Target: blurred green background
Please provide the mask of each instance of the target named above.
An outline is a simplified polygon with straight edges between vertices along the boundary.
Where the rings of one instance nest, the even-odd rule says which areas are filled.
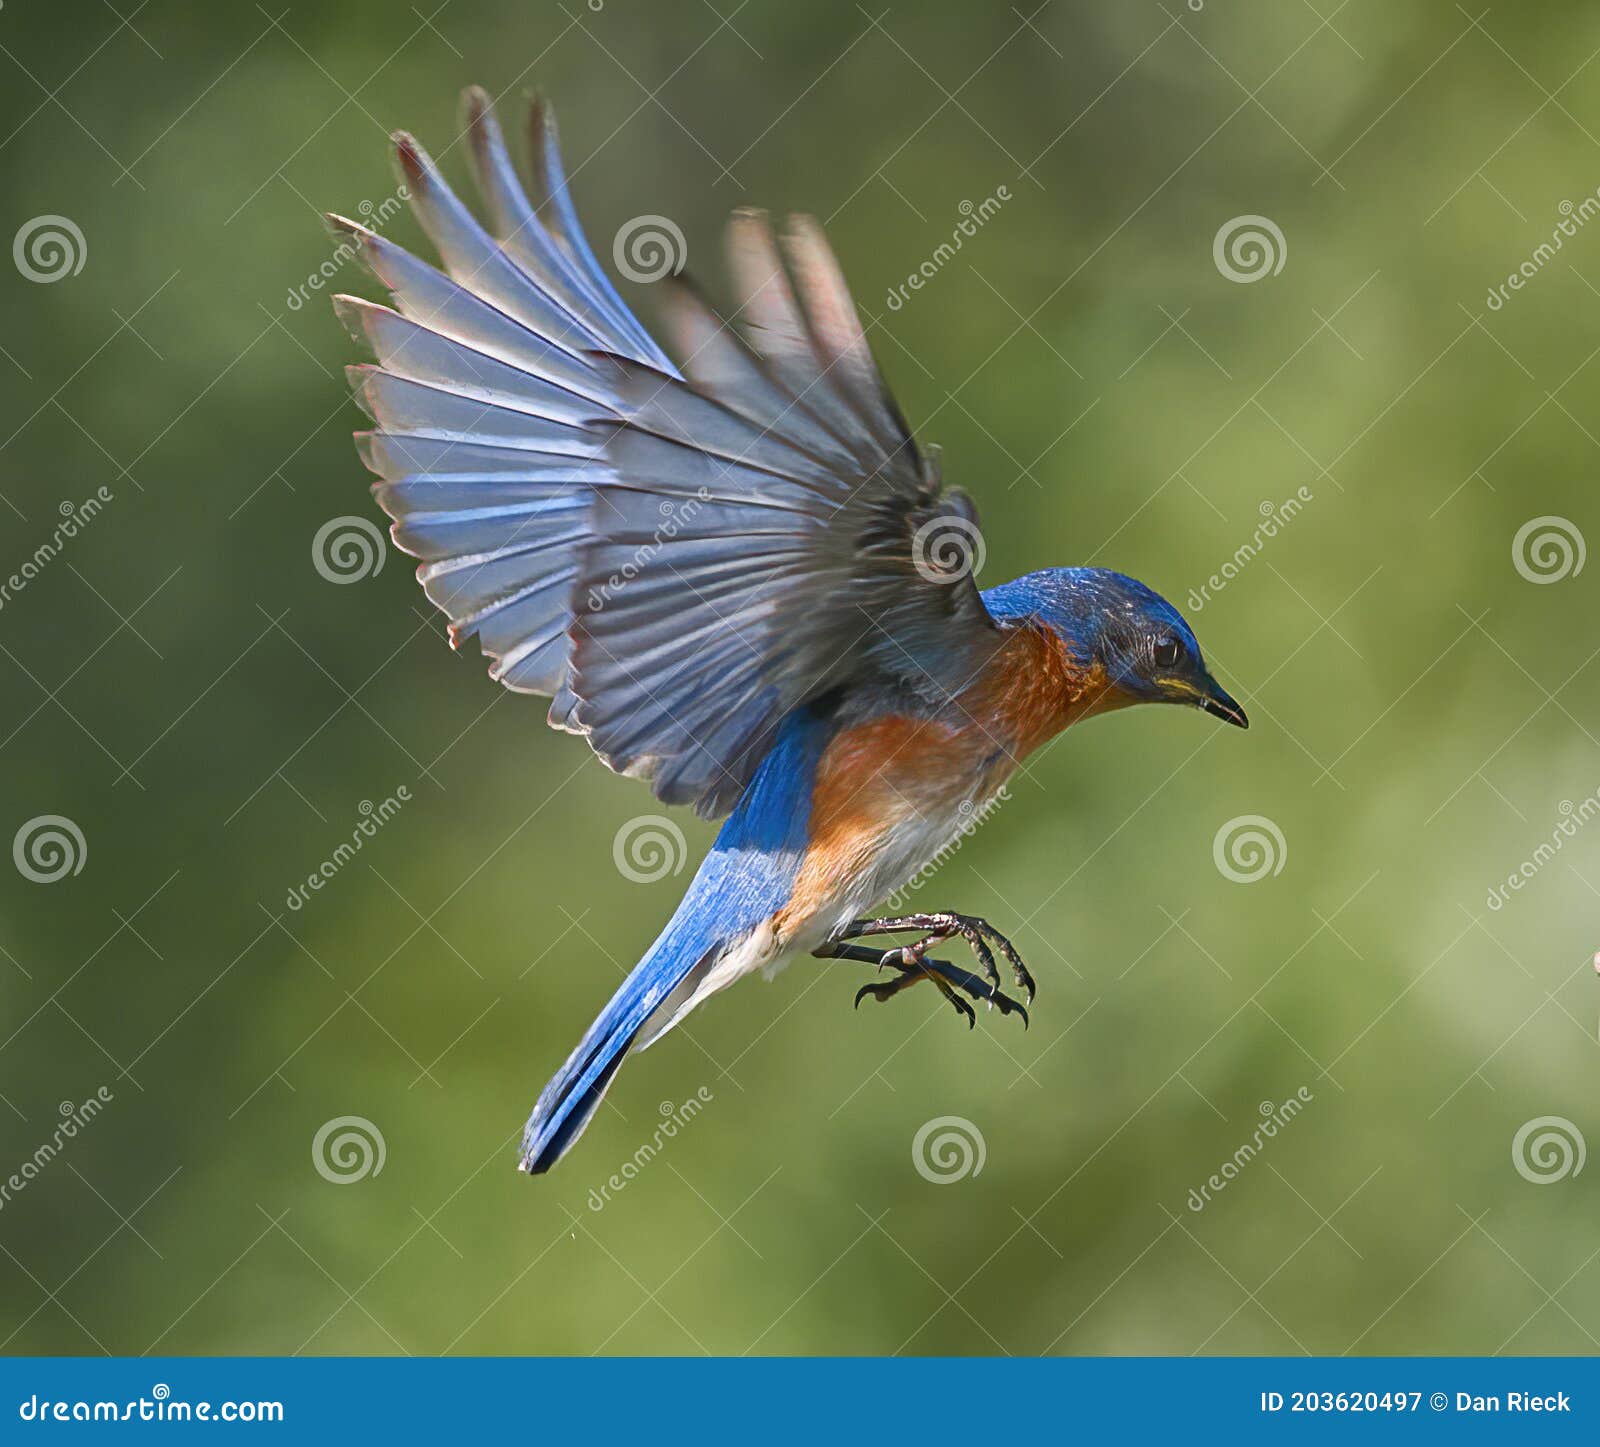
[[[48,883],[0,870],[0,1171],[18,1170],[102,1086],[111,1103],[0,1206],[0,1337],[7,1352],[620,1353],[1551,1353],[1600,1351],[1599,1168],[1572,1169],[1600,1135],[1599,830],[1582,806],[1600,787],[1595,565],[1578,569],[1577,540],[1597,533],[1600,228],[1581,208],[1600,184],[1600,14],[1581,2],[1471,11],[1357,1],[875,6],[730,0],[227,7],[120,1],[0,10],[0,155],[7,238],[59,216],[81,232],[80,268],[49,282],[0,265],[0,572],[20,567],[98,487],[113,499],[0,607],[0,837],[60,815],[82,832],[81,871]],[[513,1140],[538,1090],[671,910],[712,830],[680,811],[681,869],[641,885],[616,868],[613,842],[655,803],[449,649],[402,556],[344,586],[312,566],[317,530],[371,506],[340,366],[356,356],[322,296],[295,297],[332,250],[317,212],[378,213],[393,190],[384,133],[407,125],[465,187],[457,92],[486,84],[515,139],[530,88],[555,98],[581,210],[601,256],[630,217],[668,216],[714,290],[723,217],[746,202],[823,217],[906,413],[983,511],[987,585],[1052,562],[1117,565],[1183,603],[1299,488],[1312,499],[1191,618],[1218,674],[1252,713],[1248,735],[1178,710],[1139,710],[1074,731],[1032,760],[1006,804],[917,895],[1009,926],[1042,983],[1031,1027],[986,1015],[970,1035],[929,993],[851,1012],[858,967],[807,962],[729,993],[627,1069],[581,1146],[545,1180],[515,1174]],[[314,1164],[318,1131],[348,1115],[382,1138],[382,1170],[335,1185]],[[982,1153],[982,1171],[936,1184],[913,1159],[919,1129],[947,1115]],[[1258,280],[1230,280],[1213,248],[1237,217],[1267,217],[1283,236]],[[1215,862],[1232,820],[1269,818],[1278,872],[1241,884]],[[287,894],[402,785],[412,797],[302,909]],[[888,296],[999,186],[1011,197],[902,307]],[[711,1103],[620,1191],[597,1195],[672,1108],[704,1089]],[[1305,1108],[1196,1211],[1191,1196],[1299,1090]],[[1533,273],[1493,309],[1488,292],[1527,261]],[[1532,877],[1492,908],[1489,891],[1528,862]],[[352,265],[329,288],[380,294]],[[1573,556],[1535,547],[1556,526]]]

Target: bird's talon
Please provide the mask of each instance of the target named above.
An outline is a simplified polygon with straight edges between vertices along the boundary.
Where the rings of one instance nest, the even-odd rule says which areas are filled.
[[[1022,1003],[1002,992],[995,992],[990,998],[989,1002],[992,1007],[997,1005],[1003,1015],[1017,1014],[1021,1016],[1025,1030],[1029,1027],[1030,1019],[1028,1010]]]
[[[864,986],[856,993],[855,1008],[866,994],[883,1003],[924,977],[933,983],[958,1012],[966,1017],[969,1029],[975,1028],[976,1012],[963,996],[984,1003],[991,1012],[997,1005],[1002,1014],[1020,1014],[1025,1030],[1032,1025],[1026,1005],[1003,991],[990,939],[1006,957],[1020,991],[1025,992],[1027,1004],[1034,1002],[1035,983],[1008,940],[981,918],[943,912],[860,922],[850,927],[853,936],[921,928],[927,932],[911,943],[880,952],[838,941],[818,954],[824,958],[850,958],[874,965],[879,972],[890,967],[899,973],[891,980]],[[930,947],[957,936],[970,946],[983,974],[975,974],[927,957]]]
[[[1011,941],[986,920],[974,919],[973,924],[998,946],[1010,965],[1016,985],[1027,992],[1030,1001],[1034,998],[1035,990],[1034,980]]]

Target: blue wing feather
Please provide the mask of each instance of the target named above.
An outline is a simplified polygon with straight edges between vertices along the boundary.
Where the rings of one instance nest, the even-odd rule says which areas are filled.
[[[608,766],[650,780],[658,797],[714,817],[733,807],[789,712],[850,682],[888,675],[931,697],[943,693],[939,673],[968,674],[995,634],[970,578],[930,579],[915,550],[940,520],[970,527],[971,507],[947,495],[888,394],[836,262],[815,222],[797,217],[780,242],[761,213],[740,212],[730,230],[730,257],[747,334],[742,339],[686,284],[668,292],[668,322],[686,356],[687,381],[623,303],[579,227],[548,109],[536,102],[532,122],[535,182],[530,196],[519,184],[485,93],[466,93],[466,127],[489,223],[479,223],[410,135],[394,138],[408,197],[445,266],[441,273],[365,227],[333,217],[334,226],[388,288],[393,308],[340,296],[338,313],[378,359],[350,375],[377,428],[358,440],[398,545],[424,561],[417,574],[432,602],[449,614],[454,645],[475,635],[507,688],[551,696],[550,723],[583,734]]]

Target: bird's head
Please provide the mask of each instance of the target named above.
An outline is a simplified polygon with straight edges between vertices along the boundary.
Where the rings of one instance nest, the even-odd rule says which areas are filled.
[[[1175,606],[1137,580],[1107,569],[1067,568],[1029,574],[982,594],[985,603],[995,618],[1014,620],[1032,617],[1059,634],[1076,660],[1103,673],[1105,693],[1116,703],[1157,702],[1190,705],[1241,728],[1249,727],[1244,709],[1211,677],[1194,634]]]

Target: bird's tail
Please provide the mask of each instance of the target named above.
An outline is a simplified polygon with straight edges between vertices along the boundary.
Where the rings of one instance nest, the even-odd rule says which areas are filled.
[[[608,1003],[571,1056],[541,1094],[524,1132],[520,1168],[535,1175],[547,1171],[571,1146],[595,1112],[628,1051],[650,1044],[710,993],[737,977],[738,968],[716,969],[732,951],[742,948],[789,899],[806,845],[813,778],[819,756],[832,735],[832,724],[802,709],[786,723],[663,932]]]
[[[570,1057],[542,1091],[524,1131],[520,1168],[531,1174],[543,1174],[563,1156],[587,1125],[630,1049],[646,1044],[671,1023],[675,1006],[692,993],[694,981],[721,952],[720,942],[708,941],[681,910],[601,1012]]]

